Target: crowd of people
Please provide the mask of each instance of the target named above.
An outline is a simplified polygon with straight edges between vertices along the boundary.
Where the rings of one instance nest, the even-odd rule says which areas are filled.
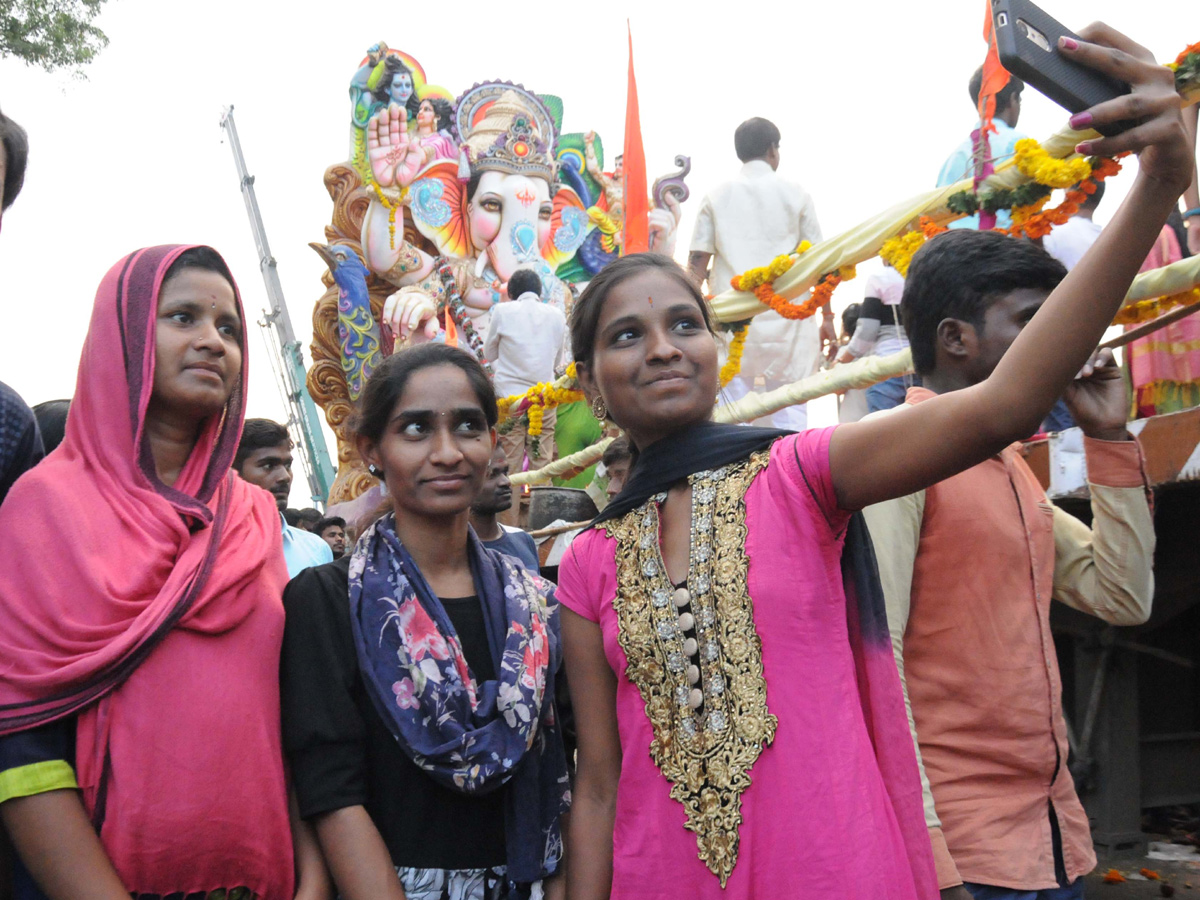
[[[293,455],[286,426],[245,416],[247,322],[234,278],[216,250],[198,245],[145,247],[116,262],[98,286],[73,398],[45,410],[47,426],[7,387],[0,395],[0,817],[13,854],[0,891],[20,899],[185,900],[813,897],[871,900],[1072,900],[1096,861],[1072,778],[1048,610],[1053,599],[1117,625],[1145,621],[1153,594],[1154,534],[1140,444],[1128,429],[1124,381],[1112,355],[1095,349],[1148,255],[1183,251],[1162,229],[1182,192],[1195,192],[1195,153],[1169,72],[1124,36],[1100,26],[1060,48],[1080,63],[1131,83],[1134,93],[1074,117],[1080,126],[1140,119],[1138,127],[1079,146],[1083,154],[1137,153],[1140,166],[1126,199],[1103,231],[1082,221],[1048,246],[964,227],[929,240],[906,272],[875,276],[839,350],[830,310],[799,324],[763,313],[751,328],[736,397],[814,372],[824,352],[844,360],[910,346],[917,375],[867,390],[868,416],[833,427],[806,429],[806,410],[793,407],[754,427],[714,424],[723,348],[703,290],[821,235],[809,196],[778,176],[780,131],[752,118],[734,136],[742,172],[704,200],[687,270],[655,253],[624,255],[592,278],[566,317],[543,300],[535,273],[514,274],[483,342],[493,373],[470,352],[433,340],[391,354],[368,378],[352,423],[358,452],[387,498],[374,518],[358,521],[290,507]],[[552,582],[542,575],[538,544],[516,525],[510,473],[553,457],[553,425],[501,433],[499,400],[550,380],[569,357],[592,413],[618,436],[604,451],[607,503],[569,545]],[[1034,433],[1059,400],[1083,432],[1094,520],[1090,527],[1054,508],[1012,444]],[[21,190],[24,132],[2,117],[5,210]],[[996,114],[1011,131],[1019,113],[1019,82]],[[48,453],[54,418],[64,433]]]

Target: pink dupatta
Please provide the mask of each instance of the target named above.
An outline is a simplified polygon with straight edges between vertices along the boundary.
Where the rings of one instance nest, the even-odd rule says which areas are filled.
[[[112,267],[98,289],[62,446],[16,483],[0,512],[0,617],[6,624],[0,635],[0,734],[12,733],[76,715],[76,771],[86,809],[125,886],[134,893],[194,892],[246,885],[264,900],[292,898],[292,859],[279,721],[278,666],[283,620],[281,597],[286,580],[278,515],[271,496],[230,473],[243,422],[247,366],[222,415],[208,420],[174,488],[159,480],[145,435],[145,417],[153,386],[157,300],[168,267],[189,247],[165,246],[136,251]]]

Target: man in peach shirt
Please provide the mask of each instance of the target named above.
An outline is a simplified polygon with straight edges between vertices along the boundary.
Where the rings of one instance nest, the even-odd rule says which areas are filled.
[[[1076,900],[1083,897],[1083,876],[1095,866],[1089,824],[1067,767],[1068,744],[1061,702],[1062,689],[1049,622],[1051,599],[1122,626],[1146,621],[1153,592],[1154,534],[1139,445],[1126,429],[1127,401],[1120,373],[1107,350],[1090,364],[1066,393],[1067,404],[1083,432],[1094,521],[1091,529],[1051,504],[1016,447],[923,491],[865,510],[877,553],[896,658],[910,708],[942,898],[962,900]],[[906,406],[985,379],[1067,270],[1034,244],[991,233],[955,231],[931,241],[914,259],[901,309],[922,387],[909,389]],[[939,276],[926,278],[919,269],[949,252],[960,264],[936,266]]]

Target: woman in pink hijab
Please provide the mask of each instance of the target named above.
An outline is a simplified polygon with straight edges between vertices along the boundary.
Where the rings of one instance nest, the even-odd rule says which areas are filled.
[[[0,812],[23,866],[18,872],[17,897],[79,898],[214,897],[291,900],[296,879],[280,733],[278,671],[284,614],[281,599],[286,578],[276,506],[269,494],[230,473],[243,421],[246,375],[245,319],[232,277],[219,254],[207,247],[162,246],[136,251],[111,268],[98,290],[62,446],[16,483],[0,511],[0,753]]]

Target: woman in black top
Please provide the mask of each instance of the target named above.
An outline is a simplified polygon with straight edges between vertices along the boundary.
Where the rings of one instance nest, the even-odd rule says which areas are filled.
[[[429,344],[392,356],[373,374],[364,392],[357,430],[359,451],[391,495],[393,510],[364,532],[352,552],[336,562],[301,572],[288,586],[282,672],[284,733],[302,816],[312,821],[340,893],[347,900],[409,897],[413,900],[492,900],[503,897],[536,897],[561,891],[559,818],[570,801],[566,767],[554,706],[554,673],[560,662],[557,614],[551,586],[507,557],[483,547],[469,527],[469,508],[482,483],[495,441],[496,400],[486,373],[472,356],[445,345]]]

